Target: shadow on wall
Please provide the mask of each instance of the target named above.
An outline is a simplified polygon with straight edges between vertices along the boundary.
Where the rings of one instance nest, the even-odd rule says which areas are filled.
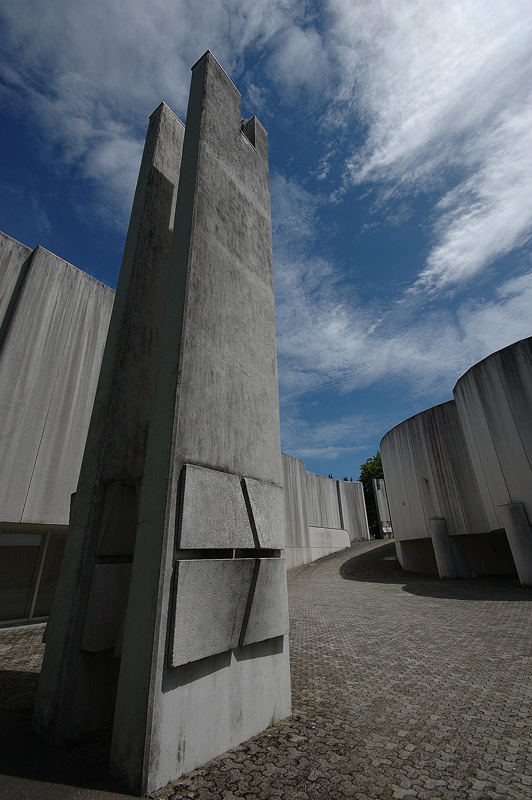
[[[427,596],[444,599],[509,601],[522,600],[532,601],[532,592],[529,588],[520,586],[517,576],[502,575],[498,576],[492,575],[475,579],[455,581],[440,579],[436,576],[405,571],[401,567],[395,553],[395,544],[391,543],[354,557],[344,562],[340,568],[340,575],[345,580],[379,583],[385,583],[401,585],[403,591],[420,596]]]

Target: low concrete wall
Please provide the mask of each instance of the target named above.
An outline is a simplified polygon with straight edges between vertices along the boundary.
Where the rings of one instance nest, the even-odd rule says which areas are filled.
[[[369,532],[362,483],[338,481],[305,471],[305,465],[302,460],[283,454],[284,487],[286,532],[286,549],[285,556],[287,568],[301,565],[346,548],[354,541],[369,539]]]
[[[481,573],[509,572],[508,552],[512,554],[515,567],[522,583],[532,584],[532,427],[531,423],[532,395],[532,338],[527,338],[496,352],[472,367],[458,381],[454,389],[455,399],[425,411],[405,421],[386,434],[381,443],[382,459],[395,538],[401,542],[434,538],[436,527],[445,523],[456,566],[460,559],[471,570]],[[423,570],[427,564],[427,557],[420,558],[414,548],[403,545],[397,547],[399,558],[406,568]],[[498,556],[493,558],[490,552],[495,546]]]

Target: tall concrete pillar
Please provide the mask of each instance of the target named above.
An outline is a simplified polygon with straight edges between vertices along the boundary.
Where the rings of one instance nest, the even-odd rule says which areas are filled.
[[[241,120],[240,94],[211,54],[207,52],[193,68],[186,131],[165,105],[158,109],[150,124],[105,354],[77,492],[73,502],[68,545],[52,615],[35,713],[35,728],[54,742],[113,727],[110,757],[112,770],[133,791],[146,794],[244,740],[290,713],[290,693],[283,501],[277,384],[267,135],[257,119]],[[172,244],[172,210],[179,176]]]
[[[429,528],[440,579],[454,579],[471,577],[466,562],[462,544],[456,537],[450,537],[448,532],[447,523],[444,518],[432,518],[429,522]]]
[[[46,651],[38,689],[34,718],[35,729],[52,742],[63,742],[112,726],[119,667],[120,641],[127,601],[135,538],[139,487],[143,476],[147,436],[164,304],[184,127],[170,109],[162,103],[150,119],[116,295],[76,494],[72,501],[67,545],[47,633]]]
[[[532,532],[523,503],[510,503],[497,506],[506,531],[507,537],[521,584],[526,585],[532,585]]]
[[[118,686],[111,755],[112,770],[134,791],[148,792],[203,763],[290,713],[286,572],[281,553],[284,546],[284,521],[276,363],[267,134],[256,118],[242,122],[239,92],[210,53],[206,53],[193,68],[177,203],[175,230],[156,388],[152,410]]]

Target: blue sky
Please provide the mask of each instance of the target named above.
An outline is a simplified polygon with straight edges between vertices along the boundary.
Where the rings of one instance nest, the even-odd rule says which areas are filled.
[[[185,120],[191,65],[210,48],[243,94],[243,115],[257,114],[269,132],[282,436],[283,450],[304,459],[309,470],[357,478],[360,464],[377,450],[382,434],[408,416],[450,398],[454,382],[468,367],[491,352],[532,333],[532,6],[528,0],[330,0],[326,2],[215,0],[5,0],[0,7],[0,117],[1,165],[0,228],[29,246],[41,244],[110,285],[115,284],[149,114],[163,99]]]

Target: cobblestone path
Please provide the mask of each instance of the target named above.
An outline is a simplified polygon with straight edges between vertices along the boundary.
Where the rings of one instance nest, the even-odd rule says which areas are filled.
[[[531,687],[532,591],[519,587],[513,579],[445,581],[403,573],[395,561],[393,544],[370,542],[289,573],[293,716],[153,795],[170,800],[267,800],[273,798],[304,800],[347,798],[504,800],[532,798],[532,733],[530,707]],[[0,670],[38,669],[39,644],[33,627],[27,633],[0,631]],[[23,719],[31,702],[31,676],[15,695],[0,691],[0,706]],[[28,654],[28,638],[34,637]]]

